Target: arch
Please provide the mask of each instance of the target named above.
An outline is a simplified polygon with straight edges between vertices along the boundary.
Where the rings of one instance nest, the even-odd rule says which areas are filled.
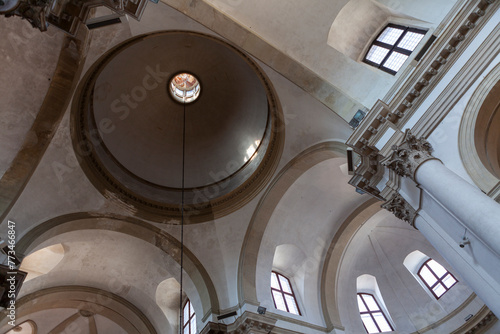
[[[47,310],[63,308],[75,309],[76,313],[75,317],[67,318],[55,327],[63,330],[73,322],[77,316],[84,316],[96,314],[107,318],[125,329],[127,333],[134,334],[157,334],[157,331],[145,315],[135,306],[123,298],[110,292],[95,288],[83,286],[61,286],[41,290],[25,296],[16,301],[16,319],[22,319],[36,312]],[[1,327],[7,325],[6,318],[0,323]]]
[[[481,82],[474,92],[466,106],[461,120],[458,137],[459,145],[459,151],[461,159],[467,172],[478,187],[490,196],[496,198],[500,195],[500,156],[497,151],[500,149],[499,139],[500,140],[498,129],[500,125],[500,100],[498,97],[500,93],[500,65],[497,66],[491,70]]]
[[[21,237],[16,246],[17,249],[20,253],[27,254],[39,247],[43,242],[63,233],[81,230],[107,230],[126,234],[140,239],[151,244],[167,254],[176,262],[180,265],[180,242],[172,236],[166,232],[141,220],[135,218],[111,214],[106,214],[86,212],[77,212],[53,218],[38,225]],[[184,245],[184,269],[193,282],[200,297],[204,319],[213,313],[219,314],[219,300],[214,285],[205,269],[193,253]]]
[[[258,254],[262,238],[268,222],[273,212],[280,200],[287,190],[302,174],[315,165],[323,161],[328,159],[345,155],[346,146],[342,143],[332,141],[318,144],[304,151],[286,165],[272,181],[261,198],[255,210],[246,233],[241,252],[238,271],[238,295],[240,304],[247,303],[258,305],[256,289],[256,271],[257,259],[256,254]]]
[[[322,272],[321,283],[321,293],[324,315],[325,319],[330,319],[330,323],[326,325],[342,328],[339,311],[339,302],[337,297],[338,285],[338,269],[340,268],[343,254],[351,239],[362,225],[375,214],[382,210],[380,203],[377,199],[371,198],[362,204],[355,210],[345,220],[334,237],[331,243],[326,256]]]
[[[326,160],[345,156],[346,148],[345,144],[334,141],[330,141],[317,144],[307,149],[298,155],[285,166],[273,180],[261,198],[255,210],[246,233],[241,252],[238,271],[238,294],[240,305],[247,303],[253,305],[259,305],[256,287],[257,255],[261,247],[263,236],[272,215],[278,204],[283,196],[292,185],[306,172],[313,167]],[[328,327],[331,323],[326,312],[322,313],[326,315],[325,322]]]

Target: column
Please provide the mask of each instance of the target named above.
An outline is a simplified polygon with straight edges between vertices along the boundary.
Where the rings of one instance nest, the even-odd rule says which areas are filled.
[[[440,161],[431,155],[432,149],[430,144],[424,139],[413,136],[408,129],[401,145],[393,147],[392,155],[381,162],[400,176],[410,178],[416,182],[422,190],[431,195],[436,202],[449,213],[449,217],[456,225],[450,230],[450,225],[434,219],[423,206],[418,212],[408,204],[402,196],[396,192],[391,199],[382,206],[418,229],[445,258],[484,302],[496,315],[500,315],[500,277],[498,277],[498,265],[500,261],[500,205],[474,186],[467,182],[450,170]],[[461,250],[458,245],[456,229],[464,228],[470,231],[471,242],[469,251]],[[481,258],[473,258],[481,254]]]
[[[465,228],[471,231],[500,257],[500,205],[481,191],[451,171],[437,159],[431,155],[432,149],[431,145],[423,138],[416,138],[407,128],[402,145],[394,146],[392,156],[382,161],[385,166],[395,171],[398,175],[411,178],[423,189],[433,196],[437,201],[457,218]]]
[[[438,160],[428,160],[419,167],[415,174],[415,181],[425,190],[461,221],[464,226],[471,231],[500,257],[500,205],[481,191],[451,171]]]

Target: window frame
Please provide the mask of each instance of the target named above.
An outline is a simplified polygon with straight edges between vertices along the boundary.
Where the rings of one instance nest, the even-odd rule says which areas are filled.
[[[377,333],[389,333],[387,332],[383,332],[381,331],[378,323],[373,315],[373,313],[382,313],[382,316],[383,314],[385,320],[391,329],[392,333],[394,330],[394,328],[388,318],[383,309],[380,305],[375,295],[370,293],[364,292],[358,292],[357,295],[358,297],[359,295],[365,307],[368,311],[363,312],[360,310],[358,305],[358,309],[360,316],[360,318],[362,322],[366,332],[369,333],[361,317],[362,314],[369,314],[372,319],[373,322],[376,326],[379,332]],[[363,295],[367,295],[371,296],[377,305],[377,306],[379,310],[374,311],[370,310],[367,303],[366,302],[363,297]]]
[[[277,275],[277,279],[280,289],[280,290],[276,289],[271,286],[271,294],[275,308],[280,311],[286,312],[295,315],[302,316],[302,313],[299,307],[298,303],[297,298],[295,295],[293,287],[291,282],[289,278],[273,270],[271,274],[271,276],[275,274]],[[286,309],[286,310],[287,311],[278,309],[276,303],[273,292],[274,291],[280,292],[283,298]],[[285,297],[285,295],[291,296],[293,298],[298,314],[292,313],[288,307],[288,303]],[[289,284],[291,292],[291,293],[285,292],[281,284],[280,277],[280,276],[287,280]],[[271,277],[271,281],[272,281],[272,277]]]
[[[386,25],[372,41],[365,53],[362,61],[385,72],[394,75],[398,72],[383,66],[386,62],[394,51],[408,56],[409,57],[417,47],[425,36],[427,34],[428,30],[417,28],[410,27],[392,23]],[[415,48],[415,49],[411,51],[406,49],[397,47],[397,46],[403,39],[408,32],[418,33],[422,35],[422,38]],[[403,31],[400,37],[396,40],[394,44],[392,45],[378,41],[377,40],[387,28],[393,28],[402,29]],[[374,45],[390,50],[380,63],[381,64],[368,60],[367,57],[369,52]]]
[[[192,307],[192,303],[190,301],[188,297],[182,309],[183,315],[183,322],[182,333],[184,334],[185,329],[188,325],[189,327],[189,329],[188,334],[196,334],[196,330],[193,331],[191,327],[191,320],[196,317],[196,314],[194,310],[194,307]],[[189,317],[186,323],[186,320],[184,316],[186,306],[187,308],[188,306],[188,313]],[[191,309],[193,309],[193,313],[191,315]]]
[[[437,263],[443,267],[446,271],[447,272],[440,277],[434,272],[434,270],[427,263],[434,259],[430,258],[429,258],[421,265],[417,272],[417,275],[419,278],[425,285],[436,299],[438,300],[444,295],[454,286],[458,283],[458,281],[454,275],[438,262],[434,260]],[[425,267],[433,274],[436,279],[436,282],[431,286],[424,278],[421,274],[421,270]],[[451,275],[451,276],[455,281],[449,288],[444,284],[443,280],[447,275]],[[445,290],[446,291],[441,294],[441,296],[437,296],[433,289],[437,284],[441,284],[441,285]]]

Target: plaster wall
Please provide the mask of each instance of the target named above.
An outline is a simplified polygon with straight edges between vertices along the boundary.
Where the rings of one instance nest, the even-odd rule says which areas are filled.
[[[335,234],[349,212],[367,198],[349,190],[347,182],[338,184],[337,181],[349,178],[342,173],[340,166],[345,161],[342,157],[324,161],[313,167],[302,175],[288,190],[282,198],[273,213],[266,228],[257,259],[256,279],[257,297],[261,305],[278,314],[287,315],[296,319],[304,320],[317,325],[326,325],[322,316],[322,309],[320,297],[320,281],[322,265],[327,250]],[[294,316],[278,310],[274,306],[270,291],[270,274],[272,269],[281,269],[292,281],[299,300],[302,316]],[[285,245],[293,244],[296,251],[287,254],[279,253],[280,259],[275,259],[276,249]],[[275,261],[291,264],[289,268],[282,267],[272,268]],[[300,260],[293,255],[297,253],[301,254]]]
[[[0,60],[2,64],[0,68],[0,96],[2,96],[0,103],[1,116],[0,121],[0,178],[11,164],[22,145],[24,140],[37,142],[37,136],[29,131],[38,112],[48,90],[58,59],[64,36],[62,32],[51,26],[46,33],[42,34],[37,30],[33,29],[28,22],[17,17],[9,18],[2,17],[0,21],[0,30],[2,34],[0,41]]]
[[[252,2],[237,0],[207,0],[207,2],[233,19],[249,29],[272,45],[303,64],[332,84],[347,95],[365,106],[370,107],[375,102],[377,98],[384,95],[397,78],[384,72],[373,69],[368,65],[355,61],[327,44],[330,28],[341,9],[349,2],[345,0],[325,2],[317,1],[302,2],[297,0],[291,1],[267,1],[261,0]],[[379,6],[387,8],[391,11],[398,11],[403,15],[410,16],[429,23],[435,28],[454,5],[454,1],[426,1],[422,2],[400,1],[376,1]],[[371,27],[370,22],[377,19],[369,17],[364,23]]]
[[[463,280],[425,238],[422,234],[404,222],[399,220],[384,210],[376,214],[365,223],[351,240],[344,254],[339,269],[339,280],[336,285],[343,288],[338,290],[339,310],[342,323],[345,328],[345,333],[361,333],[364,329],[359,314],[355,297],[356,293],[356,279],[360,276],[366,274],[375,276],[382,296],[397,333],[412,333],[432,325],[432,329],[424,331],[428,333],[448,333],[460,326],[463,321],[462,313],[454,315],[444,323],[440,320],[452,314],[472,294],[472,290],[465,284]],[[405,257],[415,250],[419,250],[428,256],[434,259],[455,275],[460,282],[438,300],[425,291],[403,264]],[[475,313],[482,307],[483,303],[477,298],[465,306],[466,312]]]

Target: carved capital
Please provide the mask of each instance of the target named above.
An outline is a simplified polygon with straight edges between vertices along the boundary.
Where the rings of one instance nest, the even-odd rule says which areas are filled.
[[[436,158],[431,155],[432,148],[429,142],[423,138],[417,138],[411,133],[410,129],[407,129],[402,144],[398,145],[393,145],[392,150],[392,155],[386,159],[382,161],[383,165],[391,169],[400,176],[410,177],[415,181],[415,172],[420,165],[426,161],[431,160]]]
[[[395,193],[390,199],[380,206],[392,213],[398,218],[408,223],[415,228],[415,219],[417,215],[416,211],[399,193]]]

